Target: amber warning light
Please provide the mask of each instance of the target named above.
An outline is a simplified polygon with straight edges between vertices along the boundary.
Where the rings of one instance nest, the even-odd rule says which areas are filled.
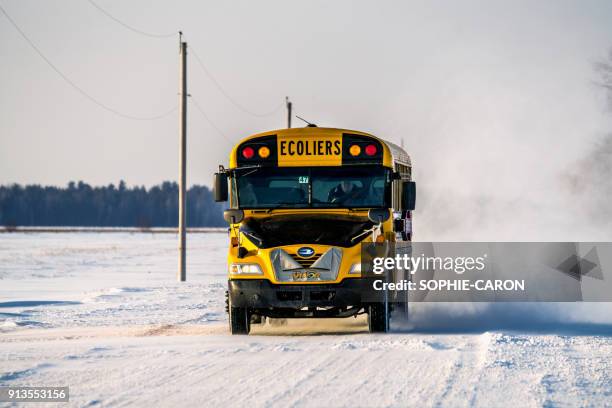
[[[258,154],[260,157],[265,159],[265,158],[269,157],[270,153],[270,149],[268,147],[264,146],[263,146],[258,149]]]

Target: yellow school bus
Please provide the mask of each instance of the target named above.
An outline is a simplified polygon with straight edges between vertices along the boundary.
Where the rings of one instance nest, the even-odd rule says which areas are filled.
[[[220,166],[214,181],[215,200],[220,202],[229,201],[229,207],[223,214],[229,226],[227,309],[232,334],[249,334],[251,324],[264,322],[266,318],[350,317],[367,312],[369,331],[374,332],[387,332],[392,305],[386,300],[364,302],[361,294],[365,286],[371,284],[361,274],[361,244],[366,243],[409,241],[412,233],[411,212],[414,208],[415,186],[411,179],[411,163],[409,155],[399,146],[364,132],[309,126],[269,131],[245,138],[234,147],[229,158],[229,168]]]

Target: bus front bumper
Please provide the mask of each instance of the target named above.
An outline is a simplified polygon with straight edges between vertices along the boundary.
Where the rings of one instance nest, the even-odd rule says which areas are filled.
[[[352,307],[359,307],[365,303],[364,299],[369,297],[364,294],[371,293],[372,284],[371,280],[359,278],[348,278],[337,284],[273,284],[267,280],[228,280],[228,288],[232,306],[239,307],[246,307],[252,309],[271,309],[278,308],[295,309],[323,307],[336,307],[341,308]]]

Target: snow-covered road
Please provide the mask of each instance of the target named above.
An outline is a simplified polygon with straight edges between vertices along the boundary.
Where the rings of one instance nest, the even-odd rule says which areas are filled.
[[[612,324],[604,318],[586,321],[543,304],[499,308],[479,305],[416,305],[413,325],[402,332],[384,335],[367,335],[363,318],[314,321],[291,321],[286,325],[255,327],[251,336],[229,336],[223,307],[225,234],[199,234],[190,236],[188,283],[175,283],[176,259],[176,237],[168,234],[90,233],[52,234],[0,234],[0,385],[69,385],[72,406],[402,406],[609,406],[612,399]]]

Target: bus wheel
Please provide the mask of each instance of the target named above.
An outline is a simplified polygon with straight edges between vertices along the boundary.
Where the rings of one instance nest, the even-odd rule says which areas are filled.
[[[384,333],[388,332],[389,322],[389,315],[388,304],[385,302],[378,302],[374,303],[370,303],[367,309],[368,319],[368,328],[370,333]]]
[[[229,321],[231,334],[234,335],[249,334],[250,328],[250,317],[247,308],[239,307],[234,307],[230,305],[229,310]]]

